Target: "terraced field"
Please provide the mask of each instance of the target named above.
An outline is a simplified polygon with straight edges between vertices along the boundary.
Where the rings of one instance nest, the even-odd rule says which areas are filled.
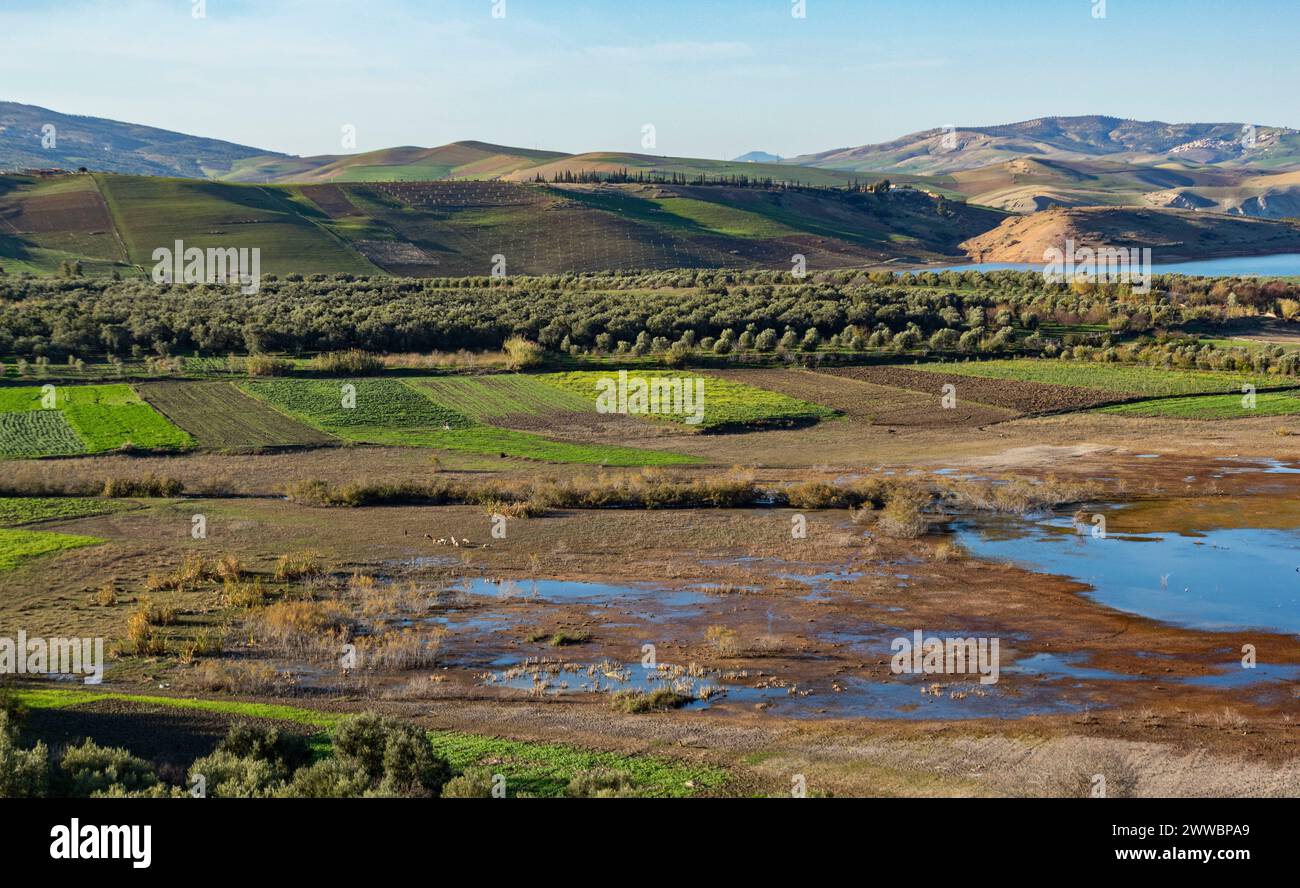
[[[19,387],[0,389],[0,455],[8,457],[32,457],[102,452],[127,446],[147,450],[177,450],[193,446],[194,440],[145,403],[130,386],[123,384],[61,386],[55,387],[55,406],[44,410],[42,389],[38,387]]]
[[[580,444],[551,440],[534,434],[480,423],[460,412],[426,397],[415,385],[396,379],[371,379],[348,381],[285,379],[244,383],[247,392],[319,429],[347,440],[364,443],[437,448],[539,460],[617,466],[667,465],[697,462],[697,458],[668,452],[602,444]],[[345,407],[343,385],[355,385],[355,406]]]
[[[687,413],[644,413],[646,418],[692,426],[701,430],[719,431],[729,429],[776,427],[806,424],[834,417],[837,412],[833,409],[717,376],[705,377],[702,418],[698,424],[689,424]],[[578,395],[594,406],[601,391],[598,381],[618,378],[616,370],[606,371],[576,371],[541,375],[539,379]],[[629,372],[629,387],[634,379],[690,379],[699,375],[674,371],[637,370]]]
[[[139,392],[152,406],[194,438],[201,447],[223,450],[313,446],[322,446],[337,442],[333,436],[297,420],[244,392],[231,382],[219,381],[149,383],[139,386]]]
[[[11,570],[24,561],[43,555],[68,549],[101,544],[106,541],[93,537],[48,532],[5,528],[0,530],[0,571]]]

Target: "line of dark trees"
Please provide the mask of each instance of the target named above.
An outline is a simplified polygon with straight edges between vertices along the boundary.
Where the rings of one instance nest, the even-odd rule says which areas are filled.
[[[844,185],[816,185],[804,183],[797,179],[778,179],[771,176],[751,176],[747,174],[692,174],[639,170],[632,172],[627,166],[613,171],[585,170],[563,170],[553,173],[549,179],[542,173],[537,173],[532,181],[541,184],[648,184],[689,186],[724,186],[744,188],[837,191],[880,194],[889,192],[891,185],[888,179],[867,182],[854,179]]]

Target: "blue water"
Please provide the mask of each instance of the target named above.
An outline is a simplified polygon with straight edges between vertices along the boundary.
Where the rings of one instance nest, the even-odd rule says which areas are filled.
[[[978,557],[1014,562],[1035,571],[1067,576],[1092,586],[1091,597],[1111,607],[1180,626],[1217,631],[1258,629],[1300,634],[1300,531],[1244,528],[1206,530],[1190,536],[1176,533],[1112,534],[1103,539],[1074,532],[1069,518],[1063,516],[1042,520],[995,517],[960,522],[956,529],[959,541]]]
[[[1185,683],[1196,686],[1220,688],[1242,688],[1261,683],[1272,682],[1300,682],[1300,666],[1292,664],[1275,664],[1259,663],[1256,667],[1248,669],[1242,667],[1238,664],[1227,666],[1220,672],[1206,676],[1188,679]]]
[[[618,674],[607,675],[588,664],[548,663],[535,665],[522,674],[490,673],[484,682],[489,686],[534,691],[534,674],[544,682],[543,696],[631,690],[646,692],[670,685],[690,694],[706,685],[714,690],[707,699],[696,698],[680,708],[691,710],[762,706],[793,718],[967,719],[1010,718],[1073,711],[1106,704],[1079,689],[1080,685],[1064,687],[1055,682],[1014,690],[998,685],[985,686],[973,681],[953,681],[951,676],[895,676],[880,682],[851,676],[837,679],[838,689],[825,682],[816,682],[816,688],[756,687],[720,680],[715,676],[673,681],[665,673],[642,668],[639,663],[625,663]],[[494,665],[516,666],[507,656]],[[938,688],[938,693],[923,693],[925,688]]]
[[[1232,257],[1161,264],[1152,264],[1153,274],[1178,274],[1209,277],[1222,276],[1300,276],[1300,252],[1262,256]],[[932,269],[920,269],[928,271],[972,271],[1022,270],[1041,271],[1045,263],[976,263]]]
[[[504,581],[477,578],[459,587],[470,594],[510,599],[514,597],[525,598],[533,597],[551,601],[598,600],[605,602],[630,601],[652,599],[655,603],[671,607],[701,605],[713,600],[706,592],[694,590],[666,590],[647,585],[643,587],[544,579],[540,580]]]

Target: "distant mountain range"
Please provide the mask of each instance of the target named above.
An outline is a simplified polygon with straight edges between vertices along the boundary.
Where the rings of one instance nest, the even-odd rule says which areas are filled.
[[[924,175],[952,173],[1024,157],[1046,160],[1081,161],[1104,160],[1143,165],[1160,164],[1250,166],[1267,169],[1285,165],[1300,165],[1300,133],[1293,129],[1232,123],[1202,123],[1170,124],[1157,121],[1145,122],[1102,116],[1049,117],[1000,126],[968,127],[945,127],[914,133],[886,143],[847,148],[790,158],[787,163],[858,172],[907,172]]]
[[[737,177],[791,184],[834,186],[884,177],[944,196],[1024,214],[1051,207],[1118,206],[1183,209],[1270,218],[1300,217],[1300,132],[1289,128],[1238,123],[1183,123],[1143,122],[1103,116],[1047,117],[999,126],[943,127],[915,133],[887,142],[785,158],[755,150],[728,161],[617,152],[562,153],[467,141],[431,148],[404,146],[354,154],[301,157],[99,118],[70,116],[33,106],[0,102],[0,171],[50,167],[265,184],[464,180],[555,181],[585,174],[702,177]],[[54,140],[41,142],[47,126],[53,126]]]

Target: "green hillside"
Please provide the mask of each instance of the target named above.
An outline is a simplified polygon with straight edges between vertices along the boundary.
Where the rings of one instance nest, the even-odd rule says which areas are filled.
[[[809,269],[839,267],[895,260],[922,261],[960,257],[959,243],[998,226],[1002,213],[936,198],[908,187],[876,194],[828,188],[746,187],[735,185],[550,184],[474,180],[266,185],[100,174],[67,174],[47,177],[0,176],[0,264],[7,271],[57,275],[69,260],[81,263],[81,273],[138,276],[152,272],[154,251],[182,241],[186,248],[259,248],[262,274],[319,273],[389,274],[399,276],[458,276],[491,274],[495,255],[504,257],[508,275],[627,269],[733,267],[790,268],[794,255],[805,255]]]
[[[154,266],[153,251],[160,247],[172,248],[176,240],[182,240],[187,248],[260,248],[262,273],[319,272],[375,273],[379,270],[329,230],[326,216],[293,189],[231,184],[182,179],[100,175],[95,176],[131,262],[148,270]]]
[[[94,179],[88,176],[66,176],[47,178],[28,176],[0,176],[0,264],[10,273],[30,272],[39,274],[56,271],[64,261],[79,261],[87,274],[109,274],[113,269],[126,270],[126,253]]]

